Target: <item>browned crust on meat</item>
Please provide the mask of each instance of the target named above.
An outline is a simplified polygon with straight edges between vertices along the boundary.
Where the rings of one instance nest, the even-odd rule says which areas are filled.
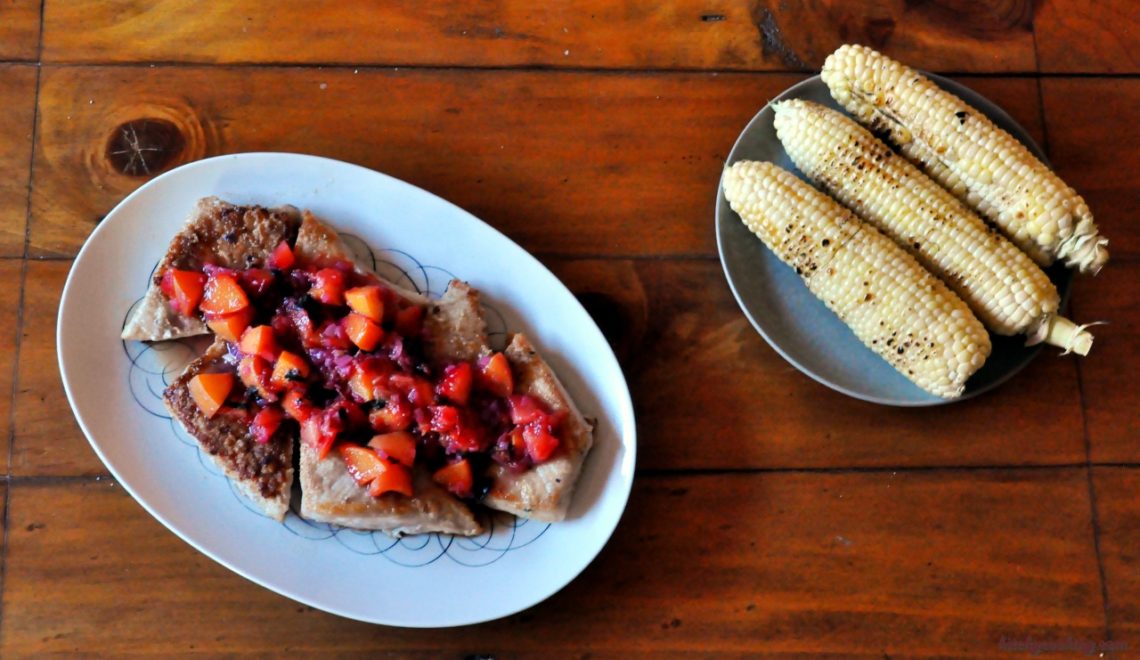
[[[226,354],[226,342],[218,339],[176,379],[164,392],[164,402],[171,413],[198,442],[200,446],[241,490],[270,517],[283,520],[288,507],[293,478],[292,460],[295,429],[285,425],[275,433],[268,443],[261,444],[252,439],[245,414],[234,411],[221,411],[210,419],[203,415],[189,392],[188,383],[194,376],[215,367]]]
[[[429,304],[424,319],[423,337],[426,357],[434,364],[449,362],[474,360],[490,352],[485,321],[480,306],[479,293],[461,280],[453,280],[440,300]]]
[[[559,436],[562,443],[553,457],[523,473],[514,473],[500,465],[492,465],[489,472],[493,484],[483,503],[491,508],[542,521],[557,522],[565,518],[582,465],[593,443],[593,427],[582,415],[552,370],[522,333],[513,335],[504,353],[510,363],[516,379],[515,392],[535,397],[553,412],[567,412]]]
[[[414,470],[414,497],[391,493],[374,498],[350,476],[341,457],[332,451],[323,459],[318,459],[315,450],[303,444],[300,449],[301,457],[302,516],[310,520],[333,523],[363,529],[378,530],[397,535],[439,532],[470,536],[482,533],[482,527],[466,505],[433,482],[426,470],[419,468]]]
[[[172,309],[159,287],[163,273],[170,268],[199,270],[207,263],[237,269],[260,266],[283,239],[292,243],[300,225],[300,214],[294,207],[288,206],[273,209],[257,206],[240,206],[231,204],[214,197],[208,197],[199,201],[184,227],[172,240],[164,257],[156,269],[144,298],[123,329],[122,339],[156,341],[206,334],[210,331],[200,318],[183,316]]]

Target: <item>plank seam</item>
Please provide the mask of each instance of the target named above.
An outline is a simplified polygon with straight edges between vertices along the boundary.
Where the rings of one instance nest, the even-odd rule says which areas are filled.
[[[42,73],[42,67],[37,64],[42,57],[44,11],[45,0],[41,0],[35,87],[33,97],[32,143],[29,150],[27,194],[25,214],[25,233],[22,254],[20,282],[16,315],[15,342],[13,354],[13,367],[10,400],[7,455],[5,475],[6,484],[10,483],[15,440],[16,399],[19,388],[19,369],[24,323],[28,266],[27,256],[29,251],[34,169],[37,142],[36,138],[39,128],[39,97]],[[0,624],[4,619],[3,605],[7,584],[7,560],[9,541],[11,490],[6,490],[3,511],[3,528],[0,549]],[[0,649],[3,648],[3,625],[0,625]]]
[[[1097,565],[1103,609],[1105,640],[1113,640],[1110,616],[1110,605],[1106,572],[1100,544],[1101,530],[1093,472],[1094,467],[1091,454],[1091,438],[1088,425],[1087,405],[1080,361],[1076,361],[1075,367],[1077,373],[1078,391],[1081,404],[1083,433],[1085,442],[1086,460],[1086,473],[1090,505],[1090,519],[1094,551]]]

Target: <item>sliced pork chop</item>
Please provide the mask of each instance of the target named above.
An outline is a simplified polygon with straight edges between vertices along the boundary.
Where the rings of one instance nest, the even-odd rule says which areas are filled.
[[[172,414],[198,442],[201,448],[247,498],[269,517],[283,521],[288,509],[294,476],[293,461],[295,426],[284,425],[276,431],[267,443],[257,443],[250,434],[249,420],[244,410],[222,409],[210,419],[203,415],[190,393],[188,385],[191,379],[200,373],[215,371],[233,371],[233,365],[226,362],[227,348],[225,340],[217,340],[164,391],[164,403]]]
[[[331,452],[323,459],[319,459],[316,450],[300,442],[301,515],[307,519],[362,529],[378,530],[395,535],[441,532],[469,536],[481,533],[483,529],[468,506],[433,481],[422,467],[414,470],[414,497],[389,494],[374,498],[351,477],[344,462],[336,452]],[[424,350],[429,360],[436,364],[475,357],[486,348],[486,333],[476,292],[461,282],[452,282],[446,294],[438,301],[432,301],[418,293],[384,282],[409,301],[428,306],[424,321]],[[384,280],[358,261],[332,228],[305,211],[294,250],[300,264],[325,265],[341,260],[351,261],[360,272]]]
[[[583,462],[593,443],[593,425],[584,418],[552,370],[522,333],[514,335],[504,351],[516,379],[515,392],[532,396],[540,401],[553,413],[566,413],[559,436],[562,443],[550,459],[522,473],[515,473],[499,464],[492,464],[489,474],[493,482],[483,503],[490,508],[511,513],[521,517],[550,522],[564,521]]]
[[[273,208],[233,205],[212,196],[199,201],[184,227],[173,239],[166,254],[156,269],[142,302],[138,305],[122,331],[123,340],[157,341],[209,334],[206,324],[197,316],[185,316],[174,310],[159,287],[163,273],[170,269],[200,270],[207,263],[238,270],[263,265],[267,257],[282,240],[292,243],[301,223],[300,213],[292,206]]]

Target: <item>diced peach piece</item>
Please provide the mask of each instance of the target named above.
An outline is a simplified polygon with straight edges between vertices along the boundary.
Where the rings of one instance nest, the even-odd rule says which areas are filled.
[[[502,353],[497,352],[478,360],[477,382],[481,388],[497,397],[506,398],[513,392],[514,386],[513,376],[508,360]]]
[[[301,440],[316,451],[319,460],[323,460],[327,455],[335,442],[337,434],[324,423],[323,415],[314,413],[301,423]]]
[[[347,470],[359,486],[367,486],[379,476],[385,472],[386,468],[385,461],[372,449],[349,443],[340,443],[336,448],[346,465]]]
[[[238,375],[243,385],[256,390],[260,396],[268,401],[276,401],[276,396],[271,385],[272,368],[269,362],[258,355],[247,355],[242,358],[238,366]]]
[[[250,306],[233,313],[206,319],[207,325],[214,334],[227,341],[237,343],[242,335],[249,326],[252,320],[254,311]]]
[[[408,467],[412,467],[416,453],[416,440],[411,434],[404,431],[381,434],[374,436],[368,444],[378,454]]]
[[[473,382],[473,371],[469,362],[460,362],[445,367],[436,389],[440,396],[452,402],[461,406],[467,405]]]
[[[345,332],[351,341],[363,351],[370,351],[374,349],[383,337],[383,331],[380,326],[368,318],[356,312],[352,312],[344,318],[343,322]]]
[[[194,377],[189,381],[188,388],[192,398],[205,416],[210,419],[217,413],[229,395],[234,383],[234,376],[230,373],[203,373]]]
[[[282,398],[281,404],[287,415],[291,418],[299,422],[303,422],[313,415],[316,410],[315,406],[307,400],[302,390],[296,387],[288,388]]]
[[[310,373],[310,367],[303,358],[291,352],[283,350],[278,357],[271,378],[271,384],[280,389],[285,389],[295,382],[304,380]]]
[[[308,293],[318,301],[327,305],[343,305],[346,282],[345,272],[334,268],[323,268],[313,274],[313,284]]]
[[[227,272],[218,272],[208,278],[203,299],[200,305],[201,310],[205,313],[215,317],[233,314],[249,307],[249,298],[234,275]]]
[[[287,242],[283,240],[276,247],[269,257],[268,264],[271,268],[282,270],[287,270],[293,267],[295,263],[295,256],[293,251]]]
[[[422,408],[434,404],[434,389],[429,381],[423,378],[403,373],[394,373],[389,378],[389,386],[394,390],[404,395],[413,408]]]
[[[383,461],[384,471],[372,481],[369,492],[372,496],[377,497],[388,492],[395,492],[410,497],[414,495],[411,471],[407,468],[401,465]]]
[[[160,288],[169,300],[174,310],[185,316],[190,316],[194,314],[202,298],[207,279],[205,274],[195,271],[169,269],[164,273],[160,284]]]
[[[250,429],[255,441],[261,444],[267,444],[279,428],[285,414],[281,410],[275,406],[269,406],[260,410],[254,417],[251,423]]]
[[[413,411],[410,405],[399,396],[391,396],[383,408],[372,410],[369,414],[369,422],[373,430],[381,432],[403,431],[409,429],[413,421]]]
[[[379,360],[362,360],[354,364],[348,383],[350,390],[360,402],[367,402],[375,400],[381,396],[388,393],[389,388],[386,386],[388,369],[384,368]]]
[[[345,299],[348,306],[355,312],[378,324],[383,320],[384,312],[383,292],[379,285],[369,285],[350,289],[345,292]]]
[[[538,400],[528,395],[511,395],[508,399],[508,403],[511,422],[516,425],[523,425],[548,416]]]
[[[242,334],[239,349],[247,355],[257,355],[269,361],[275,360],[278,352],[277,340],[272,327],[267,325],[261,325],[249,328]]]
[[[456,495],[462,497],[469,497],[472,493],[474,479],[470,464],[467,459],[462,459],[437,470],[433,475],[433,480],[443,486]]]
[[[540,463],[547,460],[559,446],[559,439],[553,435],[545,425],[533,423],[523,427],[523,436],[528,454],[535,463]]]

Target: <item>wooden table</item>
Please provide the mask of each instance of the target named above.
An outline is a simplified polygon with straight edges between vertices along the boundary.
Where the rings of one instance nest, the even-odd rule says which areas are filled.
[[[1130,384],[1140,366],[1140,232],[1134,227],[1140,212],[1140,17],[1130,0],[1004,0],[984,9],[953,2],[733,2],[729,0],[443,3],[237,3],[3,0],[0,4],[0,229],[0,415],[10,420],[3,460],[4,523],[0,657],[30,656],[49,651],[362,654],[386,651],[414,655],[709,652],[985,656],[1047,644],[1140,650],[1140,388]],[[356,623],[304,607],[244,580],[191,549],[144,512],[108,475],[70,416],[56,367],[54,327],[59,295],[73,257],[105,212],[158,172],[209,155],[258,150],[307,152],[355,162],[422,186],[472,211],[535,253],[578,294],[615,345],[632,389],[640,425],[638,475],[626,515],[606,549],[576,581],[543,604],[497,623],[442,631],[393,629]],[[1093,355],[1081,361],[1049,350],[1000,390],[958,405],[926,410],[889,409],[854,401],[818,385],[782,361],[749,326],[729,293],[714,249],[713,201],[721,165],[739,130],[766,100],[811,72],[842,41],[866,42],[921,68],[947,73],[999,103],[1042,142],[1063,176],[1085,194],[1112,246],[1114,259],[1099,277],[1078,279],[1072,317],[1104,320]]]

